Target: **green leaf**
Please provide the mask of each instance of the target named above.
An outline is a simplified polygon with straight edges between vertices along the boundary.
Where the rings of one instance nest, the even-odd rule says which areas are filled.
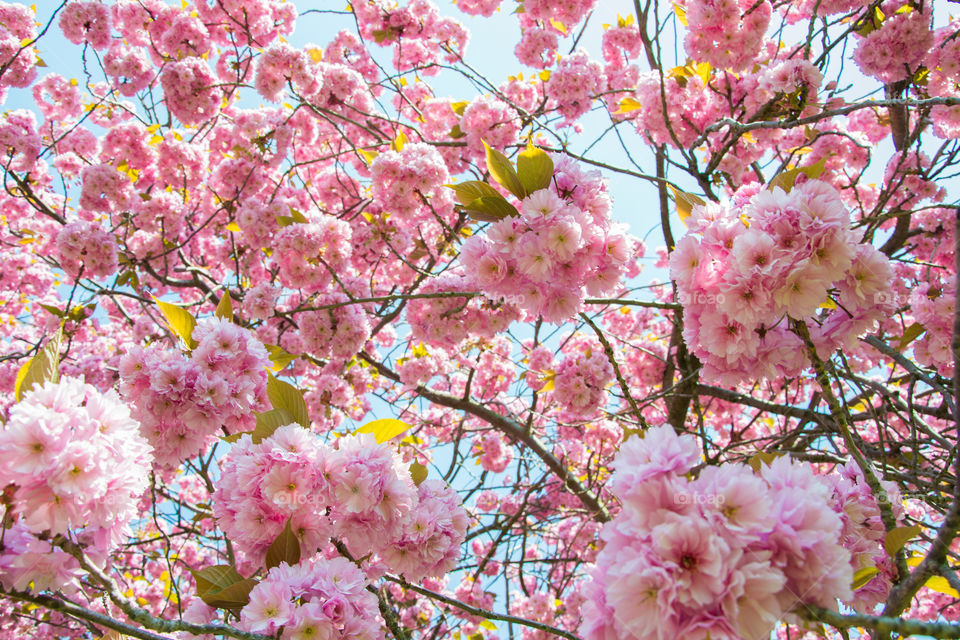
[[[291,207],[290,208],[291,216],[290,216],[293,222],[303,224],[308,223],[309,221],[302,212]]]
[[[494,188],[485,182],[481,181],[466,181],[461,183],[453,185],[443,185],[454,190],[458,201],[464,205],[468,205],[475,200],[482,197],[486,197],[504,199],[502,195]]]
[[[668,184],[674,195],[678,216],[683,224],[686,225],[686,221],[691,214],[694,207],[705,205],[707,202],[698,196],[684,192]]]
[[[923,585],[932,590],[952,597],[956,599],[960,598],[960,594],[954,589],[946,579],[941,576],[931,576]]]
[[[208,606],[232,610],[237,610],[241,609],[249,603],[250,599],[249,595],[253,588],[258,584],[257,580],[251,579],[242,580],[231,585],[221,590],[208,592],[200,597]]]
[[[354,434],[370,433],[374,435],[377,442],[382,443],[386,442],[411,428],[411,425],[396,419],[379,419],[366,424],[356,430]]]
[[[64,318],[64,312],[58,308],[52,305],[50,305],[39,303],[39,306],[46,310],[55,316],[59,318]]]
[[[256,426],[253,432],[251,432],[251,439],[254,444],[259,444],[262,440],[271,436],[280,427],[296,423],[296,421],[292,413],[286,409],[273,409],[256,415]]]
[[[196,321],[194,317],[182,307],[166,302],[160,300],[153,296],[171,331],[191,350],[198,345],[191,336],[196,325]]]
[[[232,322],[233,318],[233,311],[232,302],[229,290],[225,290],[216,308],[215,313],[216,317]]]
[[[291,566],[295,565],[300,562],[301,553],[299,540],[293,532],[291,528],[291,522],[289,518],[283,530],[275,540],[268,548],[266,554],[266,568],[270,569],[279,565],[284,562]]]
[[[824,171],[827,158],[823,158],[813,165],[803,167],[799,167],[782,172],[770,180],[768,184],[768,189],[772,191],[775,188],[779,188],[788,193],[792,190],[798,177],[802,174],[811,179],[817,179]]]
[[[428,468],[419,463],[415,462],[409,466],[411,477],[415,485],[419,486],[428,476]]]
[[[483,620],[479,626],[486,629],[493,631],[497,631],[497,627],[492,621],[488,620]]]
[[[306,404],[301,391],[289,383],[279,380],[273,375],[268,373],[267,394],[274,409],[283,409],[289,412],[294,421],[304,427],[309,429],[310,421]]]
[[[76,323],[80,323],[94,313],[96,306],[96,303],[75,307],[66,314],[66,318]]]
[[[287,352],[281,347],[277,345],[265,345],[270,359],[273,364],[272,371],[277,372],[282,370],[299,357]]]
[[[915,322],[905,329],[899,343],[898,350],[902,352],[907,346],[926,331],[925,327],[921,324]]]
[[[232,566],[228,565],[215,565],[199,570],[190,569],[197,586],[197,592],[202,598],[205,593],[213,591],[219,591],[227,588],[234,584],[244,580],[243,576]]]
[[[232,443],[236,442],[241,439],[245,435],[250,435],[254,433],[253,431],[248,431],[246,432],[240,432],[224,436],[219,437],[220,440],[228,443]]]
[[[491,175],[498,183],[504,187],[519,199],[523,199],[527,194],[510,160],[502,153],[492,148],[484,141],[483,143],[486,151],[486,159],[487,167]]]
[[[452,128],[448,134],[448,137],[455,139],[460,139],[466,137],[467,134],[463,132],[459,124],[457,124]]]
[[[554,164],[548,153],[528,143],[527,148],[519,154],[517,162],[517,174],[527,194],[549,187],[554,171]]]
[[[866,585],[875,575],[879,573],[879,569],[873,565],[861,568],[855,572],[851,589],[855,591]]]
[[[21,366],[17,373],[14,389],[16,399],[20,401],[25,393],[32,390],[36,384],[43,384],[48,381],[56,383],[59,378],[58,371],[62,333],[59,329],[48,343],[29,360]]]
[[[912,539],[918,535],[922,530],[919,525],[898,527],[891,530],[886,534],[884,542],[884,548],[888,556],[893,557]]]
[[[472,219],[482,222],[495,222],[511,216],[520,216],[519,211],[511,204],[501,197],[492,198],[484,196],[476,199],[463,206]]]

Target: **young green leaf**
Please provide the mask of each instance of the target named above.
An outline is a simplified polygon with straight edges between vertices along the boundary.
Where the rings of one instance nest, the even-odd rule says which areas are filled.
[[[288,410],[283,408],[276,408],[256,415],[256,426],[253,432],[251,432],[251,439],[254,444],[259,444],[264,439],[271,436],[279,427],[297,423],[292,413]]]
[[[921,527],[918,525],[896,527],[886,534],[884,542],[884,548],[888,556],[894,557],[898,551],[904,547],[907,543],[921,532]]]
[[[496,198],[488,197],[482,197],[478,198],[463,207],[474,220],[484,222],[495,222],[511,216],[520,216],[519,211],[511,204],[501,197]]]
[[[273,364],[272,371],[276,373],[287,367],[291,362],[295,360],[298,356],[288,353],[281,347],[277,345],[265,345],[270,359]]]
[[[232,302],[229,290],[225,290],[216,308],[215,313],[216,317],[232,322],[233,316],[233,311]]]
[[[408,424],[396,419],[379,419],[366,424],[356,430],[354,434],[369,433],[374,435],[378,443],[384,443],[406,431],[412,427]]]
[[[906,328],[900,340],[898,347],[898,351],[903,351],[907,346],[924,333],[927,329],[921,324],[915,322]]]
[[[527,194],[549,187],[554,171],[554,163],[546,152],[529,144],[525,150],[519,154],[517,162],[517,170],[518,176]]]
[[[428,477],[428,468],[419,463],[415,462],[409,466],[411,477],[415,485],[418,486]]]
[[[879,569],[874,566],[867,566],[859,569],[855,572],[851,589],[855,591],[866,585],[875,575],[879,573]]]
[[[519,199],[523,199],[527,194],[521,181],[517,173],[509,159],[500,152],[492,148],[485,142],[483,142],[486,152],[486,159],[487,167],[491,175],[498,183],[504,187]]]
[[[481,181],[466,181],[458,184],[443,185],[454,190],[458,201],[464,205],[468,205],[478,198],[485,197],[504,199],[502,195],[494,188],[485,182]]]
[[[284,529],[274,541],[267,549],[265,562],[267,570],[279,565],[284,562],[291,566],[295,565],[300,561],[301,553],[299,540],[292,530],[291,525],[291,520],[288,519]]]
[[[61,341],[62,332],[58,330],[48,343],[34,356],[19,368],[15,381],[15,396],[18,401],[37,384],[41,385],[48,381],[56,383],[59,378],[58,372]]]
[[[170,329],[191,351],[197,344],[191,336],[196,325],[196,320],[190,313],[180,306],[165,302],[155,297],[154,298]]]
[[[799,167],[782,172],[770,180],[768,184],[768,189],[772,191],[775,188],[779,188],[788,193],[792,190],[798,177],[802,174],[807,176],[810,179],[816,179],[821,175],[825,169],[826,158],[822,158],[819,162],[809,166]]]
[[[283,409],[289,412],[295,422],[306,428],[310,428],[310,420],[302,392],[292,385],[278,379],[268,372],[267,394],[274,409]]]
[[[678,215],[682,223],[686,224],[686,221],[691,214],[694,207],[705,205],[706,201],[699,197],[693,194],[686,193],[677,189],[671,185],[669,185],[674,195]]]

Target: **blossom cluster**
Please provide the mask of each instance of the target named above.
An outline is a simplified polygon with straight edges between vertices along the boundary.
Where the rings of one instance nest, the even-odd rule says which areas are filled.
[[[821,357],[828,357],[837,347],[848,344],[896,306],[888,294],[893,276],[887,257],[870,244],[860,244],[851,229],[848,212],[833,186],[818,180],[809,180],[787,192],[778,187],[755,193],[745,204],[711,203],[693,208],[688,230],[670,257],[670,275],[677,282],[678,300],[684,309],[684,338],[691,351],[704,362],[704,377],[732,383],[753,378],[797,374],[806,364],[803,344],[789,326],[789,319],[809,321],[811,337]],[[826,302],[835,307],[831,314],[817,312]]]
[[[581,633],[586,638],[663,638],[688,636],[737,637],[756,640],[767,637],[776,622],[801,602],[833,607],[836,600],[851,601],[855,558],[843,544],[857,538],[857,555],[868,545],[873,553],[878,551],[877,537],[886,533],[876,516],[876,499],[859,484],[851,483],[849,467],[843,480],[815,475],[811,466],[780,457],[754,471],[749,466],[731,463],[703,468],[694,480],[687,476],[701,460],[696,438],[677,435],[669,425],[648,429],[643,437],[626,440],[616,457],[610,487],[624,508],[600,533],[605,544],[592,575]]]
[[[707,62],[716,67],[738,71],[748,68],[759,52],[772,14],[772,5],[767,1],[755,2],[751,0],[687,0],[685,4],[688,30],[684,43],[687,52],[694,60]]]
[[[534,317],[541,315],[548,322],[560,323],[574,316],[581,310],[585,294],[600,296],[610,294],[616,290],[632,256],[632,243],[621,225],[611,224],[606,188],[599,173],[582,171],[567,159],[557,159],[554,180],[550,188],[535,191],[522,200],[520,216],[507,217],[491,225],[485,236],[472,236],[462,246],[461,259],[467,272],[473,277],[485,295],[493,299],[504,298]]]
[[[412,580],[441,576],[455,565],[467,526],[466,514],[454,492],[442,482],[427,480],[416,486],[398,454],[386,444],[378,444],[371,433],[339,437],[334,449],[298,425],[285,425],[255,445],[249,435],[242,436],[221,465],[221,477],[214,499],[214,513],[221,528],[237,547],[255,562],[264,559],[267,549],[289,522],[305,554],[328,550],[330,536],[337,536],[356,557],[377,553],[386,566]]]
[[[344,558],[327,558],[317,555],[292,566],[284,562],[270,570],[266,577],[250,591],[250,601],[240,612],[240,629],[272,636],[283,630],[278,637],[284,640],[319,638],[331,640],[373,640],[381,635],[381,622],[376,596],[366,590],[368,579],[358,567]]]
[[[17,518],[14,529],[6,533],[5,545],[9,545],[0,561],[0,581],[22,588],[30,581],[58,588],[73,578],[75,566],[53,551],[49,535],[73,533],[89,545],[88,553],[99,562],[126,536],[128,523],[136,516],[138,500],[148,485],[148,474],[152,460],[151,447],[139,432],[139,425],[114,391],[102,393],[79,378],[64,377],[58,383],[48,382],[25,393],[22,400],[11,409],[9,419],[0,433],[0,486],[14,485],[8,517]],[[32,536],[44,534],[43,542]]]
[[[135,416],[141,423],[141,430],[154,447],[157,464],[174,469],[184,460],[199,453],[212,442],[221,427],[229,432],[252,430],[255,420],[254,412],[268,410],[266,392],[267,370],[271,363],[266,349],[249,331],[220,318],[211,318],[200,321],[192,333],[197,347],[187,356],[163,346],[133,347],[120,359],[120,393],[130,402]]]
[[[116,271],[118,262],[116,241],[113,235],[104,230],[99,225],[89,222],[80,221],[66,224],[57,235],[57,246],[61,259],[61,265],[66,273],[72,276],[82,276],[96,278],[107,277]]]

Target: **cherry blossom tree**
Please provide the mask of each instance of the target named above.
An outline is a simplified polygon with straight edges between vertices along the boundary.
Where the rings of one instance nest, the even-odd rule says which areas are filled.
[[[73,0],[28,6],[0,0],[0,138],[4,185],[0,198],[0,638],[124,638],[571,640],[960,636],[960,314],[956,301],[960,137],[960,23],[944,0],[701,0],[605,2],[594,0],[353,0],[337,3],[266,0]]]

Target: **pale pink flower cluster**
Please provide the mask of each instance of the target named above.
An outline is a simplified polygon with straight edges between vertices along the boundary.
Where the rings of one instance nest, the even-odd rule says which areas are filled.
[[[115,41],[104,56],[103,65],[106,75],[110,77],[113,85],[121,95],[129,97],[148,87],[155,76],[155,70],[149,58],[142,50],[128,46],[119,41]]]
[[[441,15],[437,6],[428,0],[412,0],[405,6],[378,0],[360,3],[353,7],[362,36],[383,46],[394,45],[393,63],[395,68],[401,71],[416,69],[423,75],[436,75],[439,71],[438,62],[456,63],[464,53],[469,39],[469,33],[460,22],[452,18]]]
[[[264,321],[273,316],[280,291],[268,282],[261,282],[252,286],[246,293],[243,300],[243,310],[251,319]]]
[[[60,16],[58,24],[65,37],[74,44],[89,43],[94,49],[103,49],[109,46],[111,24],[110,9],[106,4],[95,0],[80,1],[73,0],[66,5]]]
[[[294,3],[281,0],[219,0],[213,3],[199,2],[193,3],[201,19],[209,29],[214,42],[220,45],[230,47],[238,45],[242,46],[265,47],[280,36],[288,36],[294,32],[297,16],[297,8]],[[243,29],[237,28],[238,15],[243,17]]]
[[[285,43],[277,43],[265,51],[258,59],[255,84],[256,90],[265,98],[275,102],[280,100],[283,92],[289,85],[301,95],[312,95],[320,90],[321,76],[318,75],[308,52],[302,49],[296,49]]]
[[[594,96],[599,94],[607,87],[602,64],[591,59],[586,51],[580,49],[576,53],[562,58],[557,65],[546,84],[546,94],[557,103],[557,110],[564,118],[565,125],[573,123],[589,110]]]
[[[185,125],[195,125],[207,120],[217,113],[221,104],[221,92],[218,86],[218,80],[204,60],[196,56],[166,64],[160,79],[167,108],[173,116]]]
[[[474,296],[470,298],[447,297],[443,298],[424,298],[411,300],[407,305],[406,317],[412,331],[412,340],[451,350],[456,349],[463,341],[474,338],[489,339],[502,332],[522,316],[515,305],[503,300],[492,303],[483,297]],[[474,291],[473,282],[461,273],[450,273],[449,271],[427,281],[419,291],[423,293]]]
[[[599,174],[584,172],[565,160],[558,160],[552,187],[534,192],[522,200],[520,217],[508,217],[490,225],[485,236],[475,235],[463,243],[461,259],[468,274],[472,276],[486,296],[494,300],[503,298],[534,316],[542,315],[548,322],[561,323],[579,313],[586,294],[597,296],[611,294],[618,286],[632,253],[631,242],[620,225],[611,224],[609,213],[609,198]]]
[[[597,0],[524,0],[524,11],[535,19],[547,22],[555,20],[571,29],[581,21],[597,4]]]
[[[519,137],[520,125],[519,117],[515,110],[504,102],[494,97],[484,95],[476,98],[465,108],[460,123],[460,127],[470,147],[481,153],[484,149],[483,145],[484,141],[492,147],[502,149],[516,143]]]
[[[916,10],[909,10],[904,13],[897,13],[898,6],[884,3],[884,10],[893,13],[885,17],[879,29],[868,34],[858,45],[853,55],[854,62],[866,74],[874,77],[885,83],[890,83],[911,77],[934,43],[934,36],[930,24],[930,15]],[[911,5],[904,3],[899,3],[906,7]]]
[[[925,331],[912,345],[916,361],[926,366],[936,367],[940,374],[947,377],[954,376],[954,358],[951,346],[953,331],[953,320],[956,302],[956,274],[952,274],[939,283],[935,282],[922,283],[911,292],[911,308],[915,321],[921,324]]]
[[[65,377],[56,383],[49,382],[34,387],[10,410],[10,417],[0,435],[0,486],[14,485],[10,507],[18,523],[22,553],[30,553],[37,565],[24,567],[25,557],[14,561],[5,568],[14,572],[13,581],[21,584],[25,579],[60,586],[72,577],[71,565],[67,563],[61,568],[51,561],[49,535],[74,533],[89,545],[91,556],[100,560],[120,542],[127,532],[128,523],[138,514],[138,500],[148,485],[148,475],[152,460],[151,448],[139,431],[139,425],[114,391],[103,393],[81,379]],[[47,542],[27,538],[42,533]],[[0,575],[6,561],[0,558]]]
[[[30,111],[19,109],[5,111],[0,126],[0,157],[4,167],[15,171],[26,172],[32,171],[40,154],[42,142],[36,128],[36,122],[34,114]]]
[[[502,0],[459,0],[457,4],[457,8],[464,13],[471,15],[481,15],[485,17],[490,17],[500,6]]]
[[[613,367],[605,354],[602,346],[594,339],[585,339],[577,335],[564,348],[565,355],[556,369],[554,379],[553,400],[562,407],[565,422],[591,419],[605,403],[607,396],[606,388],[613,379],[614,375]]]
[[[334,308],[300,312],[295,315],[295,319],[299,326],[299,334],[304,348],[318,358],[347,361],[361,351],[370,334],[371,328],[367,315],[362,306],[355,304],[345,304]],[[342,294],[332,294],[317,298],[317,306],[347,302],[346,296]]]
[[[524,12],[518,16],[521,29],[521,39],[515,47],[514,53],[520,62],[531,67],[542,69],[552,66],[557,60],[557,49],[559,45],[559,34],[555,27],[543,25]]]
[[[251,590],[249,603],[240,611],[240,629],[277,637],[283,640],[374,640],[382,636],[382,625],[376,596],[366,590],[368,579],[358,567],[344,558],[329,559],[316,555],[293,566],[284,562],[270,570],[266,577]]]
[[[389,568],[413,580],[442,575],[454,567],[466,529],[466,516],[454,491],[441,483],[426,481],[416,488],[407,468],[395,450],[386,444],[378,444],[371,433],[339,437],[336,448],[324,444],[318,437],[297,425],[286,425],[255,445],[247,434],[238,441],[221,465],[221,477],[214,499],[214,513],[222,530],[240,550],[257,561],[264,559],[267,549],[289,521],[305,555],[328,550],[331,535],[339,537],[357,558],[376,552]]]
[[[34,15],[27,6],[17,3],[0,2],[0,65],[4,70],[0,78],[0,100],[4,99],[7,86],[22,88],[30,86],[37,77],[37,57],[34,47],[22,48],[21,43],[35,38],[37,31]]]
[[[81,174],[82,180],[82,188],[79,202],[81,207],[90,212],[112,213],[125,210],[133,197],[133,190],[129,178],[108,164],[98,164],[84,167]]]
[[[450,211],[452,204],[450,191],[442,186],[449,181],[449,174],[443,158],[434,146],[421,143],[407,143],[400,152],[388,151],[377,156],[370,166],[371,178],[371,192],[376,202],[385,210],[402,221],[407,221],[420,215],[427,209],[422,199],[427,199],[434,208]]]
[[[772,5],[766,0],[755,2],[751,0],[687,0],[685,4],[689,30],[683,44],[689,56],[699,62],[707,62],[715,67],[737,71],[747,69],[760,53],[764,36],[772,14]]]
[[[931,97],[960,97],[960,38],[955,37],[955,33],[960,29],[960,20],[956,20],[936,32],[937,45],[931,48],[923,65],[930,70],[928,78],[927,91]],[[939,105],[932,107],[930,114],[935,135],[944,138],[960,138],[960,105]]]
[[[273,244],[273,259],[278,265],[281,284],[291,288],[308,290],[312,292],[326,290],[332,283],[334,274],[342,277],[352,269],[349,262],[353,249],[351,243],[352,231],[349,223],[329,215],[321,215],[307,223],[292,224],[276,232]],[[240,217],[245,229],[259,229],[255,238],[265,241],[268,236],[266,231],[267,225],[276,224],[274,215],[290,215],[289,207],[249,205]]]
[[[832,485],[831,507],[840,515],[843,522],[841,542],[851,553],[854,571],[875,566],[879,571],[871,579],[855,591],[849,604],[861,612],[870,613],[876,605],[886,600],[897,574],[896,568],[884,547],[887,532],[882,520],[878,500],[867,485],[862,470],[851,461],[826,478]],[[900,492],[896,484],[888,481],[880,481],[884,492],[879,498],[889,505],[895,519],[903,520],[905,513]]]
[[[391,543],[380,552],[386,564],[394,571],[417,583],[427,577],[440,577],[456,565],[468,525],[468,518],[455,491],[439,479],[427,479],[418,488],[418,499],[416,507],[401,524]]]
[[[850,552],[841,545],[842,519],[831,507],[831,483],[814,474],[811,467],[782,456],[755,473],[747,465],[733,464],[704,468],[695,480],[686,475],[700,462],[700,451],[693,435],[677,436],[669,425],[648,429],[643,436],[626,440],[616,458],[609,488],[622,500],[623,509],[600,533],[605,543],[586,589],[587,600],[580,632],[587,640],[626,638],[639,640],[684,637],[736,637],[751,640],[766,639],[777,621],[800,602],[835,607],[836,599],[850,600],[853,575]]]
[[[66,224],[57,235],[56,242],[62,268],[69,275],[74,277],[101,278],[111,275],[117,270],[118,260],[117,246],[115,237],[95,223],[80,221]]]
[[[500,473],[506,470],[513,458],[513,449],[500,433],[490,432],[474,440],[473,450],[477,453],[479,463],[486,472]]]
[[[255,413],[269,409],[266,394],[267,370],[271,363],[266,350],[250,331],[218,318],[209,318],[199,322],[193,333],[197,346],[188,356],[160,345],[133,348],[119,360],[120,391],[130,402],[148,440],[154,445],[157,464],[174,469],[184,460],[199,453],[214,440],[221,427],[232,433],[254,429]]]
[[[3,544],[0,550],[0,583],[4,588],[38,592],[48,590],[52,591],[62,589],[69,591],[75,590],[76,582],[84,573],[75,558],[52,544],[52,540],[40,540],[22,520],[16,520],[11,527],[3,532]],[[0,505],[0,518],[4,508]]]
[[[699,137],[702,131],[724,113],[725,106],[715,91],[706,87],[702,79],[697,75],[685,78],[668,76],[664,78],[662,90],[659,72],[652,71],[639,74],[636,84],[635,97],[641,108],[626,114],[635,120],[638,131],[655,144],[663,144],[689,146]]]
[[[50,73],[32,86],[31,92],[36,106],[43,115],[47,121],[68,121],[80,115],[82,105],[79,87],[58,74]]]
[[[758,191],[744,206],[712,203],[694,208],[688,230],[670,257],[670,272],[678,287],[678,301],[684,308],[684,338],[691,351],[704,362],[704,378],[728,383],[797,374],[808,364],[802,342],[789,327],[789,318],[806,321],[820,357],[827,358],[837,347],[849,344],[894,308],[894,301],[889,294],[893,275],[887,258],[871,245],[861,244],[851,230],[848,212],[833,186],[818,180],[808,180],[786,193],[780,188]],[[832,313],[818,309],[832,298],[836,303]]]

